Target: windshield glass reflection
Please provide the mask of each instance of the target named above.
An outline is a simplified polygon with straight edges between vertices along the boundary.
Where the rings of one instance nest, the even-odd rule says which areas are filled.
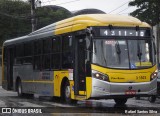
[[[103,39],[95,39],[93,42],[93,63],[106,67],[115,68],[132,69],[143,68],[147,68],[153,66],[155,63],[155,59],[154,55],[153,44],[151,41],[152,40],[119,40],[111,39],[107,40]]]

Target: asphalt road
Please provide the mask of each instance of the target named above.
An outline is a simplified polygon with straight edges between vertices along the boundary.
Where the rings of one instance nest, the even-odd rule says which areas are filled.
[[[4,107],[11,108],[17,108],[15,109],[23,108],[19,110],[21,110],[27,108],[31,108],[35,109],[36,108],[42,110],[42,113],[44,114],[38,114],[38,116],[42,115],[43,116],[47,115],[46,116],[55,114],[56,115],[61,116],[61,114],[67,116],[72,114],[77,116],[80,115],[85,115],[89,116],[91,115],[95,116],[99,115],[103,115],[105,116],[107,112],[107,115],[109,116],[130,115],[140,115],[138,116],[144,115],[159,116],[160,114],[160,98],[157,98],[156,102],[154,103],[150,103],[147,98],[144,97],[139,100],[135,100],[135,98],[132,98],[127,101],[126,105],[122,106],[117,106],[114,101],[115,100],[92,100],[78,101],[78,103],[76,104],[70,105],[61,103],[60,99],[48,97],[43,97],[35,94],[33,98],[20,98],[18,97],[16,92],[7,91],[5,90],[0,86],[0,108],[0,112],[2,112],[2,108],[6,108]],[[0,84],[1,86],[1,66],[0,68]],[[19,115],[21,116],[21,113],[16,113],[11,115]],[[5,114],[0,114],[5,116],[11,114]],[[136,114],[135,112],[136,110]],[[158,115],[157,113],[158,111]]]
[[[146,97],[140,99],[142,100],[135,100],[135,98],[132,98],[127,101],[126,105],[122,106],[117,106],[114,101],[115,100],[90,100],[80,101],[76,104],[70,105],[61,103],[60,100],[60,99],[48,97],[44,97],[36,95],[32,98],[21,98],[17,97],[17,93],[4,90],[0,85],[0,108],[4,108],[4,107],[18,109],[23,110],[27,108],[40,109],[43,114],[49,113],[58,115],[56,114],[68,115],[72,113],[73,115],[77,115],[82,113],[88,116],[89,115],[87,114],[96,116],[99,115],[105,115],[107,112],[107,115],[115,116],[124,115],[132,115],[130,114],[137,115],[147,115],[156,116],[160,115],[160,114],[156,114],[160,111],[160,99],[158,98],[155,103],[150,103]],[[18,114],[14,114],[15,116],[20,115],[19,112]],[[2,109],[0,109],[0,112],[2,112]],[[0,115],[4,115],[5,114],[0,114]],[[135,110],[136,112],[136,113],[134,112]]]

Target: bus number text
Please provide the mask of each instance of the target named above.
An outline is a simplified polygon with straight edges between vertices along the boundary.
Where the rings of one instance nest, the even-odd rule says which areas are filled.
[[[146,79],[146,76],[136,76],[137,81],[138,80],[142,80]]]

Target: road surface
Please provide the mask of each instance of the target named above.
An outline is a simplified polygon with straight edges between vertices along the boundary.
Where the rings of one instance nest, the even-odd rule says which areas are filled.
[[[140,99],[142,100],[135,100],[135,98],[133,98],[129,99],[125,106],[117,106],[114,101],[115,100],[92,100],[78,101],[78,103],[76,104],[70,105],[61,103],[60,100],[60,99],[48,97],[43,97],[36,95],[34,97],[30,98],[21,98],[17,97],[17,93],[4,90],[0,85],[0,107],[1,107],[0,111],[2,112],[2,108],[12,108],[13,112],[13,114],[11,114],[16,116],[21,114],[22,112],[15,114],[17,110],[18,109],[25,111],[25,110],[28,111],[28,108],[32,110],[32,109],[41,110],[40,115],[43,115],[47,113],[52,114],[62,114],[66,116],[70,115],[71,112],[74,116],[75,114],[75,113],[80,115],[81,113],[95,116],[99,114],[100,115],[105,114],[113,116],[126,115],[127,112],[127,115],[133,114],[134,115],[147,115],[158,116],[158,114],[157,114],[160,110],[160,99],[158,98],[155,103],[150,103],[146,97]],[[3,115],[7,115],[5,114],[0,114]]]

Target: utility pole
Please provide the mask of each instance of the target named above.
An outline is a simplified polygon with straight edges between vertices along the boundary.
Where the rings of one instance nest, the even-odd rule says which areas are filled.
[[[31,18],[32,28],[32,32],[36,30],[36,26],[35,13],[35,0],[31,0],[30,3],[31,1]]]
[[[157,39],[156,37],[157,41],[156,40],[157,43],[157,62],[159,65],[160,59],[159,60],[160,56],[160,52],[159,48],[160,42],[160,24],[159,22],[156,26],[157,33],[156,31],[157,35]]]

